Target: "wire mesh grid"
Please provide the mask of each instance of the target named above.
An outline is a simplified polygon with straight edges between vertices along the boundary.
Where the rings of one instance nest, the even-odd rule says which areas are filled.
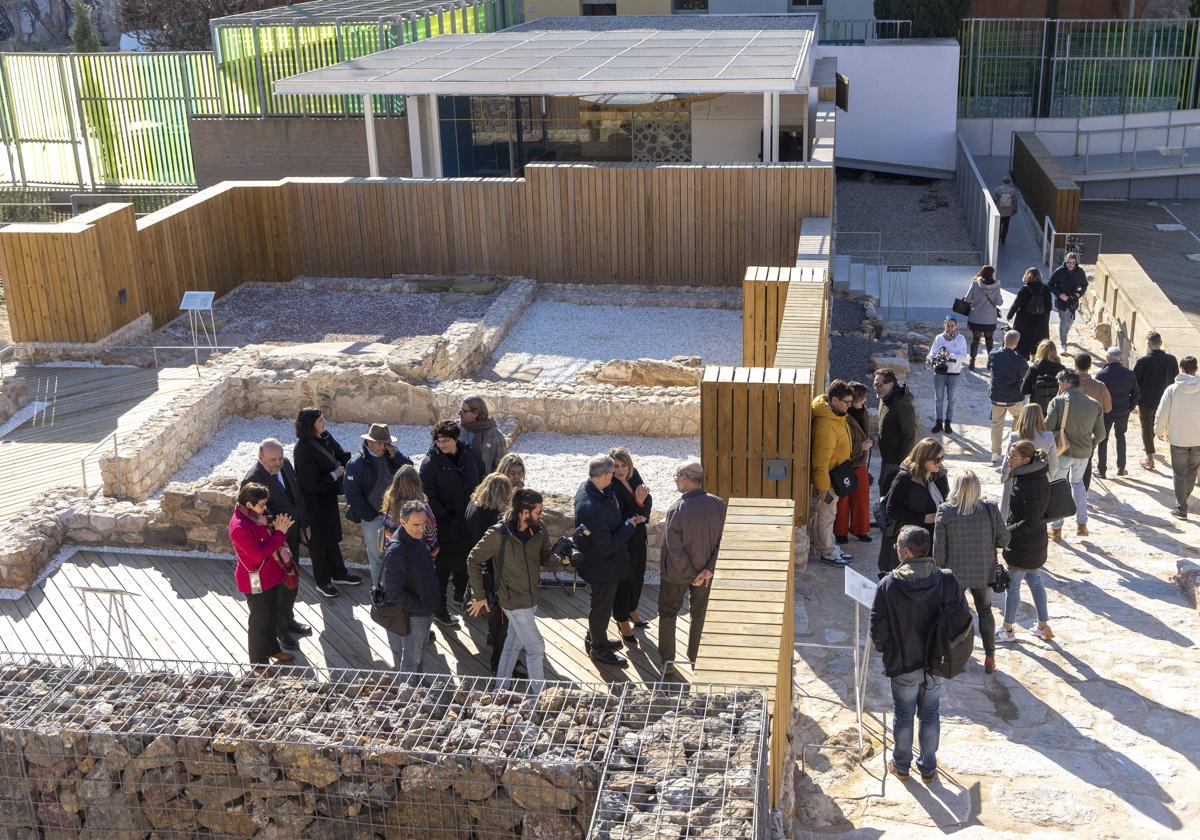
[[[765,784],[761,780],[768,728],[766,696],[760,690],[716,685],[661,684],[644,688],[631,686],[625,693],[617,726],[617,740],[606,762],[590,836],[602,840],[631,840],[645,838],[703,838],[710,840],[752,840],[763,833]]]
[[[765,707],[761,694],[738,689],[683,692],[675,687],[549,683],[538,692],[503,689],[494,679],[438,675],[416,681],[400,672],[286,667],[259,674],[250,665],[20,654],[0,656],[0,837],[40,831],[46,836],[332,838],[493,838],[668,837],[751,837]],[[690,805],[685,817],[664,823],[664,834],[596,834],[592,819],[605,775],[621,786],[626,770],[642,777],[663,772],[655,799]],[[631,785],[616,791],[630,809],[655,814],[646,790]],[[694,780],[685,803],[680,780]],[[677,824],[696,830],[670,834]]]

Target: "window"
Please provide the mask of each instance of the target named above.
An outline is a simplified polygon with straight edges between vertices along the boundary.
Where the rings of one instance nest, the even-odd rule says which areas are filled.
[[[607,3],[585,2],[582,5],[582,16],[615,16],[617,13],[616,3]]]
[[[672,11],[676,13],[707,13],[709,9],[709,5],[708,0],[672,0]]]

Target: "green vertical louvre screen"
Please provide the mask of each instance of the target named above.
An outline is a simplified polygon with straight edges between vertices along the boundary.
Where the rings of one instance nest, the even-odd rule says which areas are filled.
[[[188,122],[191,115],[263,117],[361,115],[362,99],[354,96],[278,96],[272,91],[275,80],[442,34],[494,31],[521,20],[519,0],[483,0],[473,5],[385,20],[273,26],[213,26],[215,52],[56,54],[0,54],[0,185],[23,187],[73,187],[82,191],[128,188],[174,188],[195,186]],[[398,116],[404,114],[404,97],[374,97],[375,114]]]
[[[968,19],[961,28],[959,117],[1079,117],[1200,108],[1200,19],[1082,20],[1002,19]]]

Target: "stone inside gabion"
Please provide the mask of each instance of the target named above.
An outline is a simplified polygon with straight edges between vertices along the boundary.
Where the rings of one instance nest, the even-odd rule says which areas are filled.
[[[140,838],[153,832],[267,838],[321,837],[404,838],[572,838],[753,837],[765,708],[761,694],[736,690],[686,695],[678,687],[606,689],[592,686],[550,685],[538,695],[496,690],[492,681],[442,677],[414,688],[390,672],[347,672],[330,681],[289,673],[266,678],[212,671],[183,675],[166,670],[132,672],[110,665],[27,663],[0,667],[0,825],[56,835]]]

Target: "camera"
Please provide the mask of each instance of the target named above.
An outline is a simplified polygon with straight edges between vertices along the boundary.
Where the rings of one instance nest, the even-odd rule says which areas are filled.
[[[569,533],[559,538],[554,544],[551,549],[552,554],[570,559],[572,565],[576,565],[576,557],[578,550],[574,540],[580,536],[590,536],[590,531],[585,524],[579,524]]]
[[[933,362],[933,366],[935,373],[942,374],[947,374],[949,365],[950,357],[949,351],[943,348],[935,356]]]

